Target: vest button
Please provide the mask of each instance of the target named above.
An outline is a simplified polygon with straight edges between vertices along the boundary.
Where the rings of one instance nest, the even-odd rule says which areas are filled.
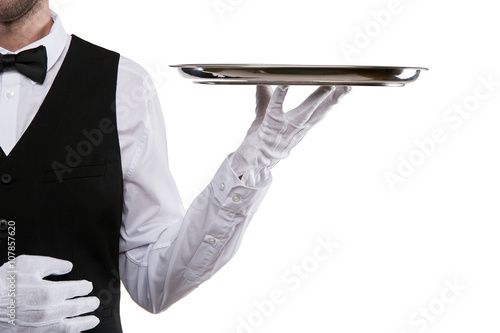
[[[3,174],[0,176],[0,180],[3,184],[7,184],[11,183],[12,179],[12,176],[9,174]]]
[[[8,227],[8,220],[2,218],[1,220],[0,218],[0,231],[3,231],[7,229]]]

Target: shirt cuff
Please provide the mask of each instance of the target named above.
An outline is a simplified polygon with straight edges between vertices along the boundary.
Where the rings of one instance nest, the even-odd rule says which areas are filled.
[[[270,174],[265,180],[260,182],[257,186],[249,186],[241,181],[230,166],[230,154],[222,164],[216,173],[210,185],[215,196],[221,206],[221,209],[227,210],[236,214],[243,215],[253,215],[257,210],[272,182],[272,175]]]

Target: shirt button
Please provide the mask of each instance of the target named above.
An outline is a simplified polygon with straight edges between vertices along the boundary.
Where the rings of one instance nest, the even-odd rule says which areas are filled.
[[[236,203],[241,201],[241,196],[238,194],[234,194],[232,197],[233,202],[237,202]]]
[[[3,218],[1,219],[0,220],[0,231],[3,231],[7,229],[8,227],[8,220],[7,220]]]
[[[213,245],[213,244],[217,243],[216,242],[215,238],[212,237],[208,239],[207,240],[208,243]]]
[[[14,97],[15,94],[14,91],[8,90],[10,91],[7,91],[5,95],[6,95],[7,98],[11,98]]]
[[[4,184],[9,184],[12,180],[12,178],[10,174],[2,174],[0,177],[0,181]]]
[[[219,189],[222,191],[224,191],[226,186],[224,182],[223,182],[219,185]]]

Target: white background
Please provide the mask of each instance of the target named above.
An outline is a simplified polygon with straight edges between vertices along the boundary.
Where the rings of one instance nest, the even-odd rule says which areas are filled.
[[[491,332],[500,330],[499,204],[500,196],[499,120],[500,86],[485,87],[480,78],[500,82],[498,35],[500,26],[493,0],[459,1],[399,0],[399,4],[386,0],[367,1],[205,0],[178,1],[128,0],[56,0],[50,3],[60,14],[66,30],[92,42],[117,51],[144,66],[152,74],[162,101],[166,124],[171,167],[186,207],[209,181],[226,155],[238,146],[253,118],[254,86],[197,86],[179,76],[168,64],[202,62],[422,66],[430,68],[416,82],[402,88],[357,87],[292,151],[292,155],[275,168],[273,185],[247,231],[242,245],[235,258],[208,282],[160,315],[151,315],[137,306],[124,291],[122,306],[124,332],[202,332],[208,333],[297,332],[381,332],[385,333],[444,332]],[[313,255],[319,238],[336,240],[341,246],[316,266]],[[387,171],[397,175],[402,158],[421,164],[408,171],[392,189],[385,178]],[[284,279],[293,265],[304,266],[311,273],[301,279],[298,289]],[[285,106],[293,107],[312,91],[313,87],[291,87]],[[415,142],[427,142],[437,129],[445,138],[425,155]],[[466,117],[444,119],[455,105],[472,110]],[[273,289],[283,292],[282,303],[269,306]],[[350,43],[359,52],[349,56],[341,49]],[[229,5],[223,13],[214,8],[217,3]],[[453,292],[449,283],[465,288]],[[360,31],[368,31],[368,37],[361,41]],[[255,303],[268,305],[259,310]],[[426,318],[421,311],[430,311]]]

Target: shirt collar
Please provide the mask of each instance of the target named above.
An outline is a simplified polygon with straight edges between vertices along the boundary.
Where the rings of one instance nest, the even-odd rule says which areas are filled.
[[[41,45],[45,45],[47,52],[47,73],[52,68],[55,63],[60,57],[70,37],[65,31],[59,17],[56,13],[51,10],[51,15],[53,22],[51,29],[48,35],[20,49],[15,52],[11,52],[4,49],[0,46],[0,53],[18,53],[27,49],[35,48]],[[36,82],[31,80],[34,86]]]

